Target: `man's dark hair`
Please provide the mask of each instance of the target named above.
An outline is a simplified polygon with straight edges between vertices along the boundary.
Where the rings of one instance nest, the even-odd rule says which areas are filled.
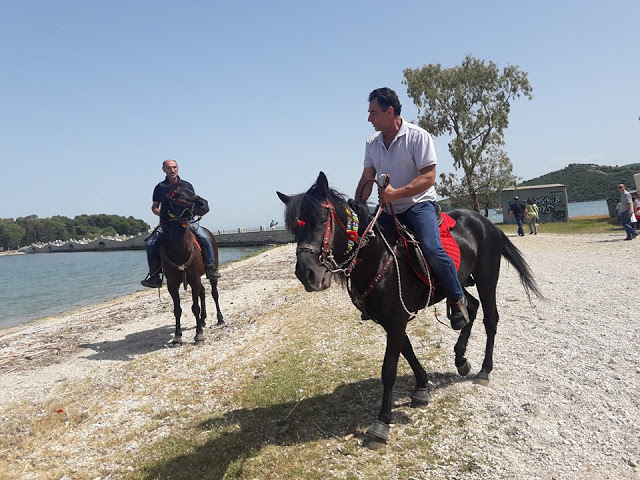
[[[399,101],[398,97],[395,91],[391,89],[386,87],[382,87],[374,90],[369,95],[368,99],[369,103],[375,99],[383,110],[386,111],[390,107],[394,107],[394,116],[400,116],[401,112],[401,105]]]

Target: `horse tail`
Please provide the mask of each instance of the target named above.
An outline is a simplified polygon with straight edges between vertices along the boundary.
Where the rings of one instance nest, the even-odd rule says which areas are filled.
[[[519,274],[521,282],[529,299],[531,298],[531,292],[540,298],[545,298],[537,285],[530,267],[521,252],[509,239],[502,230],[503,243],[502,256],[516,269]]]

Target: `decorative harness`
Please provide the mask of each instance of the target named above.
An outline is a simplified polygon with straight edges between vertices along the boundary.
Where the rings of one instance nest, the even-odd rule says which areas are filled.
[[[335,208],[330,200],[326,199],[322,206],[328,209],[329,214],[325,225],[321,249],[308,243],[301,244],[296,248],[296,253],[307,252],[318,255],[318,262],[332,273],[342,273],[347,280],[347,289],[354,304],[359,307],[363,307],[364,301],[376,288],[388,272],[393,261],[396,267],[400,304],[412,320],[418,312],[412,312],[408,310],[403,300],[400,272],[397,256],[397,246],[391,247],[384,236],[378,231],[389,252],[390,252],[379,271],[373,278],[364,292],[360,294],[351,287],[351,271],[362,261],[357,258],[360,251],[368,242],[370,237],[376,236],[372,228],[376,227],[377,220],[383,210],[379,208],[377,213],[366,228],[363,234],[359,237],[359,220],[356,212],[349,208],[345,208],[348,218],[346,226],[337,214]],[[336,222],[346,233],[348,241],[345,255],[349,255],[344,262],[338,265],[331,248],[335,231],[334,225]],[[429,301],[432,294],[432,290],[429,277]],[[302,220],[298,220],[299,227],[307,224]],[[359,238],[358,247],[353,251],[353,247]]]

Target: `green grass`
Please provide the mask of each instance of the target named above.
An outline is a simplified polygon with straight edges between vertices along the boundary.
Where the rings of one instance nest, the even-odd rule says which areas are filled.
[[[567,234],[581,234],[612,233],[621,232],[622,228],[617,218],[606,215],[597,215],[593,216],[587,216],[573,217],[567,222],[562,222],[544,223],[538,225],[538,233]],[[497,224],[497,226],[507,234],[517,234],[517,226],[514,224]],[[525,233],[528,234],[528,226],[524,225]]]

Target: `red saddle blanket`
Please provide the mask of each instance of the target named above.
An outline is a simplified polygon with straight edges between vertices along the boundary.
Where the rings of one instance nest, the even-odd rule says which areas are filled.
[[[451,234],[451,229],[455,226],[456,222],[452,217],[444,213],[441,214],[443,221],[440,227],[440,236],[442,245],[445,251],[452,259],[457,270],[459,267],[461,258],[460,249],[457,243]]]

